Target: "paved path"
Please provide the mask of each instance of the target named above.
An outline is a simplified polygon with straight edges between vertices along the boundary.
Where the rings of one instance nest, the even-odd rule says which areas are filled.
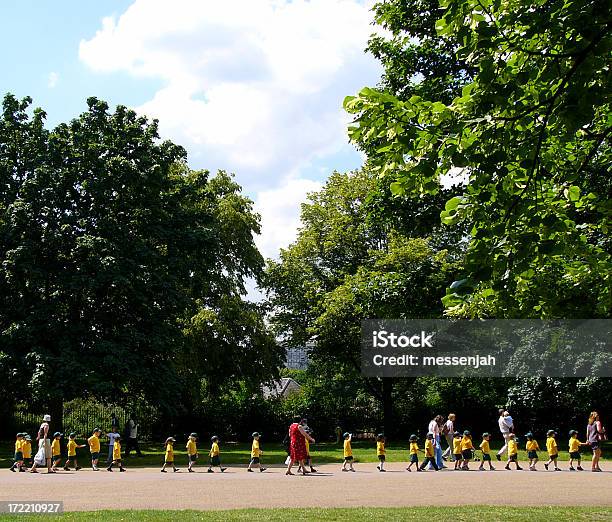
[[[0,469],[0,500],[64,500],[66,510],[130,509],[215,509],[285,507],[333,507],[491,504],[508,505],[575,505],[612,506],[612,473],[527,471],[459,472],[445,470],[438,472],[408,473],[400,463],[388,463],[388,473],[379,473],[373,463],[356,464],[357,473],[341,473],[338,465],[323,465],[318,467],[320,473],[307,476],[285,476],[282,468],[274,468],[262,473],[247,473],[245,468],[230,467],[225,473],[207,474],[206,468],[198,467],[196,473],[188,473],[183,469],[178,473],[161,474],[157,468],[134,468],[125,473],[100,471],[59,472],[55,475],[22,473],[18,474]]]

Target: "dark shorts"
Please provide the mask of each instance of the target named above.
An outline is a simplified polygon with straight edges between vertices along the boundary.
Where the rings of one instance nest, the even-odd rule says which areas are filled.
[[[54,462],[59,461],[61,460],[62,456],[60,455],[56,455],[52,457],[52,459]]]
[[[191,454],[193,455],[189,455],[189,460],[190,462],[194,462],[196,461],[198,457],[197,458],[197,454]]]
[[[211,466],[221,466],[220,457],[217,455],[210,458],[210,462]]]
[[[348,461],[353,461],[353,456],[346,456],[345,458],[344,456],[344,461],[350,462]]]
[[[517,454],[513,454],[515,455],[509,455],[509,459],[507,459],[511,462],[516,462],[517,460],[517,456],[518,458]]]
[[[260,458],[258,457],[252,457],[251,459],[251,463],[254,464],[259,464],[260,462]]]
[[[462,459],[464,460],[468,460],[472,459],[472,450],[463,450],[462,453]]]
[[[385,455],[378,455],[378,460],[382,462],[385,462]]]
[[[529,450],[528,453],[528,458],[531,459],[538,459],[537,451],[535,450]]]
[[[589,443],[592,450],[594,450],[598,449],[600,445],[599,441],[594,441]]]
[[[483,453],[482,456],[482,461],[491,461],[491,455],[487,453]]]
[[[416,454],[411,454],[410,457],[410,463],[418,463],[418,455]]]
[[[174,460],[169,460],[171,461],[165,460],[165,464],[168,465],[174,465]]]
[[[555,460],[558,459],[558,454],[551,454],[553,455],[549,455],[549,459],[551,460]]]
[[[91,455],[91,459],[94,460],[98,460],[100,455],[100,453],[98,452],[92,452]]]
[[[461,453],[455,453],[454,456],[455,460],[458,461],[463,460],[463,458]]]
[[[19,461],[23,460],[23,453],[20,451],[16,452],[15,452],[14,456],[14,460],[18,462]]]
[[[571,459],[576,459],[580,460],[581,459],[581,455],[580,452],[570,452],[569,454]]]

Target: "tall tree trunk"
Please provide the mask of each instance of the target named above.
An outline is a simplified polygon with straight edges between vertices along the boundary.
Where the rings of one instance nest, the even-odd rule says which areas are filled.
[[[392,393],[393,389],[393,378],[382,378],[382,386],[383,418],[383,422],[385,434],[388,437],[393,435],[395,427],[394,422]]]

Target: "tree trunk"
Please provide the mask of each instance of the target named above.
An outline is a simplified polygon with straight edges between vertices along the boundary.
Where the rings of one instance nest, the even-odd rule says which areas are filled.
[[[394,422],[392,393],[393,389],[393,378],[382,378],[383,412],[383,423],[385,435],[388,437],[393,435],[395,427]]]
[[[51,421],[50,425],[51,437],[53,432],[63,432],[63,398],[54,394],[50,397],[49,404],[49,410],[48,412],[51,416]]]

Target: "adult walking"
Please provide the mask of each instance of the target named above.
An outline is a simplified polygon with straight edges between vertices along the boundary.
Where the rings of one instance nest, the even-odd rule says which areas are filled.
[[[499,409],[499,417],[498,421],[499,429],[501,434],[504,439],[504,444],[497,454],[497,461],[502,461],[501,457],[507,449],[510,436],[511,433],[514,433],[514,425],[513,420],[508,411],[503,409]]]
[[[38,442],[38,452],[35,457],[33,465],[29,471],[33,473],[38,473],[37,468],[38,467],[37,460],[39,459],[39,455],[44,458],[47,468],[47,473],[56,473],[52,469],[51,461],[52,457],[51,444],[49,435],[51,416],[47,414],[43,416],[43,421],[38,430],[36,439]]]
[[[431,420],[428,426],[428,433],[433,433],[434,437],[435,445],[435,455],[436,463],[439,469],[446,467],[443,463],[441,444],[441,438],[440,434],[442,425],[443,425],[444,421],[443,417],[441,415],[437,415],[434,419]]]
[[[454,413],[449,413],[446,421],[442,428],[442,434],[445,438],[448,446],[442,455],[443,460],[449,457],[452,463],[454,461],[453,446],[453,434],[455,430],[454,424],[456,417]]]
[[[592,467],[591,471],[596,472],[600,472],[602,471],[598,464],[601,457],[601,442],[606,439],[606,432],[599,418],[598,412],[592,411],[589,417],[586,435],[586,439],[593,453],[592,462]]]
[[[302,423],[302,418],[299,416],[295,416],[292,423],[289,428],[288,432],[290,443],[290,461],[286,471],[286,475],[294,475],[291,471],[293,465],[297,462],[300,464],[303,476],[307,474],[305,463],[307,457],[306,440],[314,444],[315,440],[308,434]]]
[[[138,457],[142,457],[138,442],[138,425],[135,419],[130,415],[126,423],[125,428],[125,435],[127,439],[126,451],[125,453],[126,457],[130,457],[130,453],[133,449],[135,451]]]

